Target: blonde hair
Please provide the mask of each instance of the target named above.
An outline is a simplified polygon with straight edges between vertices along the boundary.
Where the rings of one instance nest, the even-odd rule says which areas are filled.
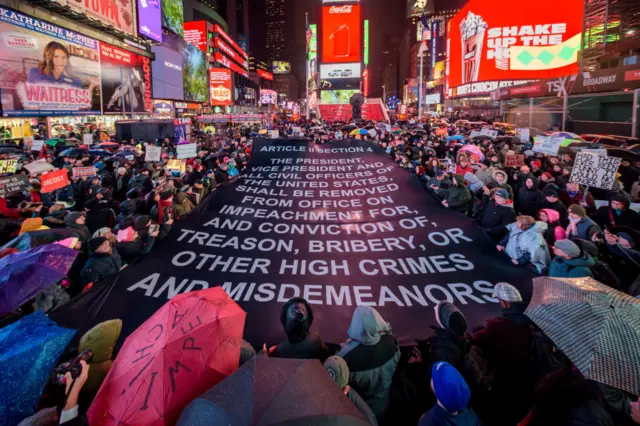
[[[516,221],[522,224],[523,231],[528,229],[535,224],[536,220],[531,216],[523,215],[516,217]]]

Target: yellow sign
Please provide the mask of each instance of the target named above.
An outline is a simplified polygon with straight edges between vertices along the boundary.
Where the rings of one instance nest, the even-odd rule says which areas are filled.
[[[0,160],[0,174],[9,173],[15,173],[16,171],[17,160]]]

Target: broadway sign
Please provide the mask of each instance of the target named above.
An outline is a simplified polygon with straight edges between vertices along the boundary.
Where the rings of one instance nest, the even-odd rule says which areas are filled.
[[[312,305],[315,319],[312,327],[328,342],[344,342],[354,308],[359,305],[374,306],[393,326],[393,333],[404,345],[429,335],[429,326],[436,324],[433,307],[441,300],[453,301],[466,315],[470,330],[501,312],[497,300],[492,297],[493,286],[499,282],[507,282],[519,287],[526,298],[530,296],[532,275],[503,258],[488,237],[469,218],[444,207],[423,189],[415,176],[397,167],[379,147],[360,141],[341,141],[325,145],[277,140],[259,140],[254,144],[252,163],[245,176],[233,184],[220,188],[205,210],[177,223],[167,239],[138,263],[123,270],[115,283],[98,285],[53,317],[63,325],[84,324],[86,328],[106,319],[120,318],[123,322],[123,335],[128,335],[169,299],[181,293],[220,285],[248,312],[244,338],[256,345],[274,344],[285,338],[280,321],[280,309],[291,297],[304,297]]]

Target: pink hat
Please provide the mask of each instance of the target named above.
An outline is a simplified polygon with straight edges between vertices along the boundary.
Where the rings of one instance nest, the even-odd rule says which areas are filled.
[[[119,242],[127,242],[132,241],[134,232],[133,227],[128,227],[128,228],[121,230],[119,230],[116,237],[116,241]]]
[[[74,237],[70,237],[60,241],[58,241],[54,244],[58,244],[68,248],[74,249],[77,244],[79,241],[79,239]]]

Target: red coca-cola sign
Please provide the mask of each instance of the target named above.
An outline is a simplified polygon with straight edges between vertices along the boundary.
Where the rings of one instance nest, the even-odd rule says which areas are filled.
[[[349,4],[351,5],[333,6],[324,6],[322,20],[322,63],[328,64],[333,63],[359,63],[361,59],[362,46],[361,45],[361,16],[359,4]]]
[[[352,12],[352,5],[344,5],[342,6],[331,6],[329,10],[330,15],[331,14],[347,14]]]

